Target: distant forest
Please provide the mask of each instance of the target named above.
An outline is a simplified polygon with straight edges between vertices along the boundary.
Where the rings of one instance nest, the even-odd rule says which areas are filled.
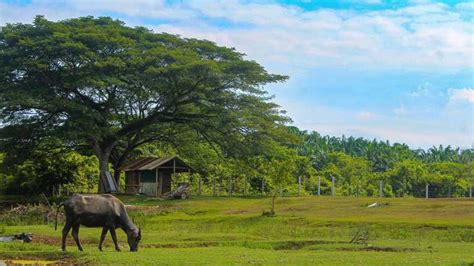
[[[178,181],[191,182],[193,191],[197,193],[199,175],[202,181],[202,193],[209,195],[250,195],[269,194],[274,190],[285,195],[298,195],[298,179],[302,180],[299,193],[304,195],[317,194],[318,177],[321,185],[320,191],[321,195],[331,195],[332,177],[336,182],[336,195],[347,196],[379,196],[380,180],[384,183],[383,192],[386,197],[424,197],[426,184],[430,185],[429,197],[467,197],[474,178],[474,150],[439,146],[425,150],[419,149],[414,150],[405,144],[351,137],[339,137],[323,136],[316,132],[302,131],[295,127],[286,127],[288,134],[285,139],[293,141],[285,144],[278,159],[257,155],[250,157],[233,157],[225,155],[207,142],[193,143],[182,139],[177,146],[170,142],[164,142],[149,144],[135,151],[130,159],[146,156],[162,156],[177,153],[199,172],[191,176],[179,174],[173,177]],[[60,185],[66,190],[81,192],[96,192],[99,173],[95,156],[81,154],[57,143],[48,143],[46,148],[41,145],[25,155],[1,154],[0,189],[2,193],[9,194],[41,193],[52,194],[52,188]],[[280,182],[276,182],[273,175],[281,176]],[[123,173],[120,182],[124,182]]]

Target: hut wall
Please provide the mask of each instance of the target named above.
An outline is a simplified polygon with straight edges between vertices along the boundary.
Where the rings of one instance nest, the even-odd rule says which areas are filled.
[[[128,171],[130,172],[125,172],[125,193],[132,194],[138,194],[140,191],[140,185],[138,173],[135,171]]]
[[[140,171],[140,179],[142,191],[140,192],[149,195],[153,195],[153,196],[157,194],[156,174],[156,171],[152,170],[142,170],[144,171]]]

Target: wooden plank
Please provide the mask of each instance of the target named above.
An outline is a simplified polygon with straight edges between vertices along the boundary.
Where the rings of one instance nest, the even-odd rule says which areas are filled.
[[[106,176],[107,185],[111,193],[112,192],[118,192],[118,188],[117,184],[115,180],[112,176],[110,172],[106,171],[108,172],[105,172]]]
[[[152,182],[143,182],[142,184],[141,182],[142,193],[147,195],[150,196],[154,196],[156,193],[156,183]]]
[[[155,184],[156,184],[155,187],[155,198],[158,194],[158,178],[159,172],[158,168],[156,168],[155,177],[155,181],[156,179]]]

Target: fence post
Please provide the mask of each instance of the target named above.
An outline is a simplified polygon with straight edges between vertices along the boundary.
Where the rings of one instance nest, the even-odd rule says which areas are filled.
[[[301,181],[301,176],[298,176],[298,196],[301,196],[301,183],[302,179]]]
[[[384,197],[383,186],[383,180],[380,180],[380,197],[383,198]]]
[[[262,177],[261,189],[261,193],[264,194],[265,190],[265,181]]]
[[[318,176],[318,193],[317,191],[318,194],[316,195],[320,196],[321,194],[321,178],[322,177]]]
[[[469,188],[469,198],[472,198],[472,184]]]
[[[228,178],[228,196],[231,197],[232,195],[232,180],[230,176]]]
[[[332,176],[331,175],[332,181],[332,196],[335,196],[335,178]]]
[[[425,193],[425,198],[428,199],[429,197],[429,184],[426,184],[425,191],[426,195]]]
[[[448,198],[451,198],[451,185],[449,185],[448,190]]]

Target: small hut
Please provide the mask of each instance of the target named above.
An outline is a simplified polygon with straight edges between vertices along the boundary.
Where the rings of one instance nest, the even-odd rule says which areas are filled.
[[[130,194],[136,194],[140,193],[152,196],[160,196],[167,192],[171,191],[172,177],[173,173],[192,172],[193,168],[188,165],[182,160],[176,156],[172,156],[170,157],[164,157],[160,158],[154,157],[145,157],[134,161],[120,168],[125,172],[125,193]]]

